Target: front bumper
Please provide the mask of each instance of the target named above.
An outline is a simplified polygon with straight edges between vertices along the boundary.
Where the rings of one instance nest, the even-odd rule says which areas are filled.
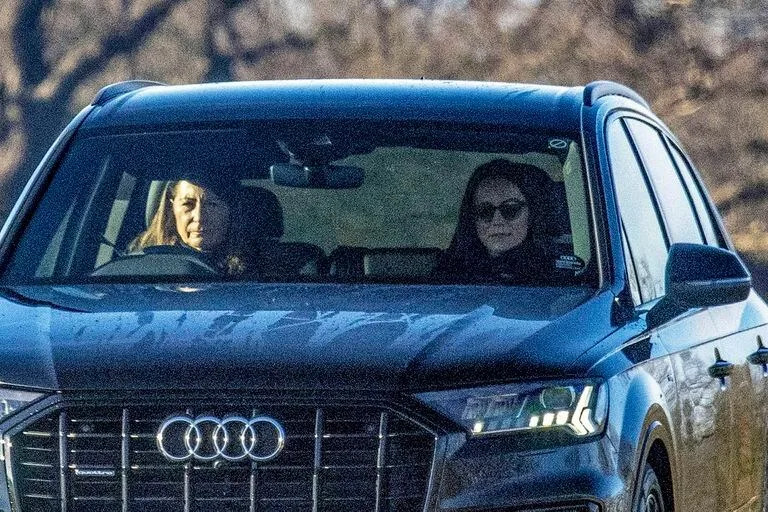
[[[290,450],[272,463],[244,468],[209,463],[167,464],[171,469],[147,468],[163,462],[153,450],[155,425],[146,431],[131,430],[129,417],[138,421],[137,412],[161,404],[158,418],[184,405],[190,410],[221,415],[253,402],[253,397],[232,397],[212,403],[211,398],[168,396],[148,397],[137,400],[55,396],[38,403],[0,424],[2,439],[0,478],[9,484],[0,488],[0,512],[80,511],[187,510],[251,511],[348,510],[443,512],[615,512],[628,510],[631,500],[614,445],[603,435],[573,444],[573,438],[551,439],[503,435],[473,438],[407,418],[408,412],[383,402],[361,401],[284,401],[258,399],[265,411],[285,422]],[[153,501],[143,492],[162,486],[180,495],[175,501]],[[40,426],[48,423],[52,436],[41,444],[25,444],[24,435],[40,435]],[[30,473],[19,468],[21,451],[35,450]],[[275,501],[273,493],[284,492],[281,498],[290,498],[289,486],[301,494],[301,500]],[[317,430],[317,413],[328,419],[340,414],[325,430]],[[48,481],[41,490],[29,488],[23,477]],[[115,414],[121,421],[92,415],[84,422],[83,411]],[[421,494],[417,500],[397,500],[416,489]],[[309,413],[313,419],[302,426],[300,414]],[[266,475],[272,475],[285,472],[286,482]],[[84,439],[98,439],[97,445],[84,444]],[[150,470],[156,471],[151,478],[139,476]],[[104,452],[89,458],[94,447]],[[269,491],[254,491],[261,482]],[[345,417],[347,409],[355,411],[354,417]],[[299,446],[307,445],[307,454],[300,453]],[[382,432],[382,418],[389,418]],[[87,495],[101,489],[100,496]],[[423,473],[413,469],[425,465]],[[43,462],[51,467],[37,468]],[[166,477],[166,484],[155,482]],[[356,502],[355,497],[370,496]]]

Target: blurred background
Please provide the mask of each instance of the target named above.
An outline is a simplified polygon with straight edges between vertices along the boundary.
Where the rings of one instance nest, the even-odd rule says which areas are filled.
[[[582,85],[597,78],[621,81],[639,91],[680,139],[698,167],[724,217],[737,248],[747,257],[758,280],[766,279],[761,263],[768,264],[768,0],[133,0],[0,0],[0,220],[4,220],[33,169],[65,124],[107,83],[138,78],[177,84],[214,81],[338,77],[422,77]]]

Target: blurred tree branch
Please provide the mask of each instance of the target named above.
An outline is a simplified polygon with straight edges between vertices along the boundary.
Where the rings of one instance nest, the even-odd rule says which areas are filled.
[[[36,85],[43,81],[49,72],[49,67],[44,58],[44,40],[42,26],[42,16],[45,9],[52,4],[54,0],[20,0],[17,14],[12,28],[13,47],[23,86]]]
[[[208,69],[205,76],[205,82],[213,82],[228,81],[232,80],[232,68],[233,58],[231,54],[228,54],[220,50],[216,38],[216,34],[219,29],[223,27],[230,38],[232,33],[229,29],[230,25],[228,21],[227,9],[238,6],[238,2],[229,2],[226,4],[220,0],[210,0],[207,4],[207,22],[203,36],[203,51],[207,58],[208,62]]]
[[[146,11],[127,28],[120,29],[104,38],[98,46],[97,52],[79,59],[74,67],[68,71],[66,65],[61,72],[55,72],[41,85],[41,89],[51,93],[42,95],[49,97],[55,102],[66,103],[78,85],[84,80],[100,70],[115,56],[129,53],[140,45],[153,34],[158,25],[164,21],[175,7],[188,0],[167,0],[154,5]]]
[[[10,120],[8,119],[7,104],[7,85],[1,76],[0,79],[0,141],[7,137],[10,130]]]
[[[390,8],[384,4],[383,0],[372,0],[376,13],[376,28],[378,36],[378,42],[381,55],[384,60],[389,59],[391,55],[391,38],[389,32],[392,22],[392,13]]]
[[[308,38],[295,33],[288,33],[278,40],[268,41],[256,47],[246,49],[242,50],[240,57],[245,61],[252,63],[257,62],[265,57],[265,56],[286,50],[304,50],[312,48],[317,42],[316,38]]]

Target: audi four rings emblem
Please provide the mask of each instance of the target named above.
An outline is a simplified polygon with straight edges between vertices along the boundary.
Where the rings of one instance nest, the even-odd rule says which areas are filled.
[[[249,419],[238,416],[228,416],[221,419],[211,416],[201,416],[193,418],[184,414],[167,418],[161,425],[156,436],[157,447],[168,460],[179,462],[194,459],[205,462],[221,459],[229,461],[240,461],[247,458],[254,461],[261,462],[270,460],[277,456],[285,445],[285,432],[281,424],[274,419],[266,416],[260,416]]]

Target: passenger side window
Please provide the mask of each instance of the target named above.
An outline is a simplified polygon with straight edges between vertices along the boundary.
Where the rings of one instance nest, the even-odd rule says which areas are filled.
[[[646,171],[651,181],[652,189],[657,197],[668,231],[671,243],[680,242],[702,244],[704,240],[697,218],[694,212],[689,195],[684,187],[659,132],[654,128],[647,124],[635,119],[627,119],[626,121],[636,145]]]
[[[669,143],[669,147],[678,169],[685,183],[698,216],[707,244],[714,246],[723,247],[722,239],[719,235],[711,216],[710,211],[706,204],[701,193],[701,189],[698,185],[690,167],[682,154],[673,144]]]
[[[644,175],[621,120],[617,118],[607,127],[607,140],[609,159],[616,191],[618,206],[627,237],[627,242],[637,278],[642,302],[647,302],[664,294],[665,268],[668,250],[667,243],[657,210]]]

